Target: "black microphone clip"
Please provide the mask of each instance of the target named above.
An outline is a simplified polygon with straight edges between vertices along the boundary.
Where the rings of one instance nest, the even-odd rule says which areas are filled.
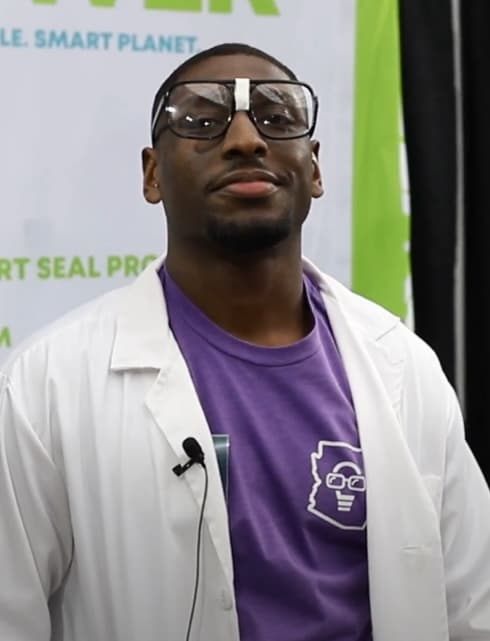
[[[204,453],[200,445],[196,439],[192,437],[188,437],[183,441],[182,446],[189,459],[184,465],[178,464],[172,468],[173,472],[179,477],[183,475],[190,467],[196,463],[205,467],[204,460]]]

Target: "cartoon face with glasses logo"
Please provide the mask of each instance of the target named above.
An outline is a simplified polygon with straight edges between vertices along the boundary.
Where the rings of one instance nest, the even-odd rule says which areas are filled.
[[[307,508],[310,513],[342,529],[353,530],[363,530],[366,526],[366,507],[365,503],[366,487],[365,477],[363,473],[363,462],[361,449],[346,443],[325,441],[321,441],[316,452],[311,454],[311,468],[314,481]]]
[[[354,462],[344,461],[337,464],[334,468],[332,472],[327,475],[325,483],[329,489],[335,490],[338,504],[338,511],[343,511],[350,512],[356,497],[355,492],[365,492],[365,479],[362,475],[361,469]],[[346,473],[351,475],[347,476],[342,473],[346,469]],[[349,488],[347,492],[342,492],[345,488]]]

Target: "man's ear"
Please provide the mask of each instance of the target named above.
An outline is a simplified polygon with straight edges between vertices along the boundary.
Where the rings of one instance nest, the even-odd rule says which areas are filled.
[[[158,174],[158,160],[156,150],[147,146],[142,152],[143,184],[143,195],[147,202],[151,204],[157,204],[162,200],[162,196],[160,182]]]
[[[321,197],[324,193],[324,191],[319,160],[320,143],[314,140],[311,142],[312,160],[313,165],[312,182],[312,197],[317,198]]]

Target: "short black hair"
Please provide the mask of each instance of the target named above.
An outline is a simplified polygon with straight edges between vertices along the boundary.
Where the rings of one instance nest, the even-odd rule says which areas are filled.
[[[235,55],[247,55],[261,58],[273,64],[286,74],[292,80],[297,81],[298,79],[292,70],[273,56],[262,50],[246,44],[240,43],[223,43],[199,52],[186,60],[173,71],[164,81],[156,93],[153,103],[151,114],[151,122],[153,122],[156,112],[164,95],[187,69],[202,61],[212,57]]]

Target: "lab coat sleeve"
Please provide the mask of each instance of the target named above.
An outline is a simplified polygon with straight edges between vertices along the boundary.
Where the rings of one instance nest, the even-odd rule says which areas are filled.
[[[7,641],[49,641],[51,637],[51,624],[48,599],[60,588],[70,563],[72,551],[72,536],[67,498],[62,479],[33,425],[29,417],[29,408],[25,408],[16,396],[7,377],[0,373],[0,639]]]
[[[450,641],[490,641],[490,493],[482,474],[464,438],[463,421],[453,389],[448,389],[448,434],[446,456],[446,470],[442,504],[441,525],[445,561],[446,583],[450,636]]]

